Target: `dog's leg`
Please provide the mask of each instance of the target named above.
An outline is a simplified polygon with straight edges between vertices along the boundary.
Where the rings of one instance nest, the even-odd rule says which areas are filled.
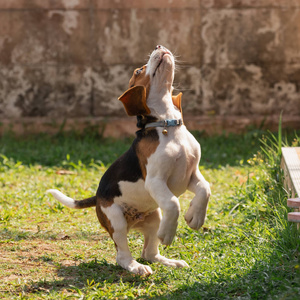
[[[188,267],[188,265],[185,261],[181,260],[177,260],[169,259],[161,255],[160,255],[158,246],[160,242],[158,236],[157,238],[157,233],[161,219],[161,213],[159,208],[152,213],[146,217],[144,221],[139,223],[137,229],[141,231],[144,235],[145,240],[144,244],[144,248],[142,254],[142,258],[148,261],[153,262],[159,262],[167,266],[176,267]]]
[[[149,275],[153,273],[150,267],[139,263],[133,259],[128,246],[127,235],[127,222],[120,207],[116,204],[112,204],[111,206],[105,207],[101,207],[102,212],[105,214],[110,224],[111,228],[108,230],[115,244],[117,252],[117,263],[122,267],[133,273],[143,275]],[[97,207],[98,211],[101,208]]]
[[[149,192],[152,197],[156,201],[158,205],[163,211],[163,215],[162,220],[160,224],[159,229],[157,234],[162,244],[166,245],[170,245],[174,238],[176,231],[178,223],[178,219],[180,210],[180,206],[178,198],[170,191],[166,183],[166,180],[160,179],[157,177],[150,177],[149,174],[146,178],[145,185],[146,188]]]
[[[195,194],[195,195],[190,204],[190,207],[185,215],[185,219],[187,223],[190,228],[198,230],[204,223],[205,218],[206,214],[207,206],[211,193],[209,183],[205,180],[203,176],[200,172],[198,168],[197,168],[196,172],[192,174],[191,180],[189,184],[188,189]]]

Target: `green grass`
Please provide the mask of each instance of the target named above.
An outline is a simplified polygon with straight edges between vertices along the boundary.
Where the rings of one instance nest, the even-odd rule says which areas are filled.
[[[182,210],[175,242],[169,247],[160,247],[162,254],[171,258],[184,259],[190,265],[190,269],[173,269],[157,264],[150,265],[155,273],[147,278],[131,274],[116,265],[114,244],[105,231],[100,227],[93,209],[73,210],[66,208],[44,193],[48,188],[58,188],[72,197],[81,198],[90,196],[95,193],[101,176],[112,162],[129,147],[131,140],[108,140],[91,133],[84,136],[75,133],[52,136],[42,135],[18,138],[8,134],[0,138],[0,299],[143,299],[147,298],[162,299],[299,299],[300,291],[299,233],[294,225],[287,222],[287,209],[285,203],[288,195],[282,184],[282,176],[279,166],[280,143],[296,146],[300,144],[299,132],[279,135],[257,131],[251,131],[243,136],[236,135],[208,137],[197,132],[193,133],[201,143],[202,152],[201,171],[211,184],[212,194],[205,225],[200,231],[193,231],[186,225],[183,216],[193,195],[187,192],[180,198]],[[139,260],[144,238],[138,233],[133,232],[128,236],[133,255]]]

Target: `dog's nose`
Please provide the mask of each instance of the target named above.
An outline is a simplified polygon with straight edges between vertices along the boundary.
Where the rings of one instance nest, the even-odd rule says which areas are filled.
[[[162,49],[164,47],[160,45],[157,45],[155,48],[155,50]]]

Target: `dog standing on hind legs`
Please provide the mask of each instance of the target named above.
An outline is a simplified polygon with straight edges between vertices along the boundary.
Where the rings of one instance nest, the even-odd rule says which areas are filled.
[[[182,120],[181,93],[176,96],[172,96],[175,62],[172,53],[165,47],[158,45],[152,53],[147,64],[135,70],[129,84],[129,88],[119,99],[124,105],[126,111],[129,116],[137,116],[139,130],[129,150],[120,157],[112,164],[101,178],[96,195],[90,198],[78,201],[68,197],[54,189],[48,190],[55,198],[65,205],[71,208],[84,208],[96,206],[96,212],[100,223],[109,233],[115,244],[117,252],[117,263],[122,267],[136,274],[145,275],[153,274],[151,268],[134,260],[128,247],[127,234],[130,229],[136,229],[144,234],[144,247],[142,253],[142,258],[151,262],[159,262],[167,266],[180,267],[189,267],[185,261],[169,259],[161,255],[158,248],[159,244],[170,245],[175,237],[180,209],[178,196],[188,190],[195,194],[185,215],[185,219],[189,227],[196,230],[203,226],[210,194],[210,189],[209,185],[200,172],[198,167],[201,154],[200,145],[185,127]]]

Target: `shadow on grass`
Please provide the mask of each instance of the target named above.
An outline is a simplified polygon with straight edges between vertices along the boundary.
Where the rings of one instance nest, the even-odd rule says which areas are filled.
[[[134,138],[113,139],[101,137],[98,133],[89,132],[84,135],[73,132],[68,133],[61,133],[53,136],[45,134],[33,135],[22,137],[17,137],[12,134],[6,134],[0,137],[0,167],[1,165],[1,155],[13,160],[16,162],[20,161],[25,165],[39,165],[51,167],[62,167],[71,169],[78,164],[79,161],[88,166],[92,162],[101,163],[105,165],[110,164],[118,158],[123,153],[128,150]],[[265,135],[269,135],[268,132],[256,129],[254,129],[240,135],[234,134],[211,136],[207,136],[204,132],[195,131],[191,132],[201,145],[202,158],[200,164],[206,168],[219,168],[223,166],[238,166],[246,161],[259,151],[261,144],[260,139]],[[294,136],[294,132],[290,130],[283,131],[283,140],[290,141]],[[70,157],[66,165],[66,157]]]
[[[72,164],[75,165],[80,161],[85,165],[89,165],[91,161],[100,162],[106,165],[111,163],[119,157],[123,153],[128,150],[134,138],[118,139],[105,139],[96,134],[81,135],[74,133],[62,134],[52,136],[44,134],[28,136],[20,138],[9,134],[0,137],[0,154],[16,162],[20,161],[25,165],[40,165],[52,167],[55,166],[67,168],[72,168]],[[232,166],[239,165],[241,161],[245,161],[251,157],[258,151],[260,144],[259,140],[265,132],[257,130],[254,130],[242,135],[235,135],[233,134],[207,137],[205,134],[196,131],[192,133],[201,144],[202,154],[201,165],[207,168],[217,168],[221,166],[231,165]],[[67,155],[69,158],[68,165],[65,164]]]
[[[139,284],[144,281],[147,281],[147,277],[143,277],[130,273],[119,266],[118,265],[110,264],[105,260],[98,261],[96,259],[88,262],[81,262],[76,265],[69,266],[61,265],[57,266],[57,275],[60,279],[49,281],[44,281],[36,282],[31,285],[26,285],[25,290],[28,293],[36,293],[43,292],[46,290],[59,292],[62,290],[69,289],[74,294],[78,290],[96,284],[98,290],[110,284],[120,284],[129,283],[134,286]],[[142,263],[147,264],[144,260]]]
[[[89,165],[92,161],[102,163],[106,165],[112,162],[116,159],[130,147],[132,139],[123,139],[119,140],[111,139],[105,139],[100,136],[95,134],[85,135],[80,135],[73,132],[66,134],[61,134],[53,136],[45,134],[33,135],[22,137],[16,137],[12,134],[8,134],[0,137],[0,164],[2,155],[16,162],[20,161],[25,165],[40,165],[50,167],[58,166],[56,167],[72,168],[71,164],[77,165],[80,160],[84,164]],[[69,159],[66,165],[67,155]]]
[[[299,252],[300,246],[299,233],[294,225],[289,223],[278,235],[276,240],[271,241],[273,248],[272,253],[263,255],[264,259],[257,260],[251,268],[247,269],[247,265],[238,265],[246,269],[243,276],[237,276],[233,267],[228,274],[221,273],[217,274],[212,271],[206,275],[198,274],[199,270],[187,269],[177,270],[177,276],[172,275],[172,268],[157,268],[154,274],[149,277],[142,277],[130,273],[116,265],[107,263],[107,261],[94,259],[87,262],[80,262],[76,265],[56,265],[58,279],[51,281],[42,281],[26,285],[25,290],[29,293],[40,293],[46,290],[58,293],[67,289],[73,294],[79,293],[90,296],[90,292],[96,296],[105,293],[106,289],[113,293],[118,286],[127,289],[136,289],[147,291],[148,286],[153,286],[151,297],[141,294],[141,298],[168,299],[286,299],[295,300],[300,298],[300,259]],[[47,257],[42,257],[42,261],[46,262]],[[139,258],[140,263],[148,263]],[[268,247],[262,245],[261,251]],[[172,289],[165,288],[173,285]]]
[[[239,277],[234,273],[234,269],[228,274],[221,274],[211,273],[205,276],[199,276],[196,270],[181,269],[176,272],[180,274],[177,283],[172,274],[172,268],[157,269],[151,277],[142,277],[130,273],[116,265],[110,264],[105,260],[100,261],[96,259],[86,262],[81,262],[76,265],[56,265],[56,271],[58,279],[51,281],[42,281],[26,285],[25,289],[26,293],[39,293],[46,291],[59,293],[63,290],[67,290],[74,295],[78,293],[82,295],[94,296],[105,294],[107,289],[112,293],[120,287],[127,289],[137,289],[147,291],[147,287],[154,286],[151,296],[141,294],[141,299],[149,298],[158,299],[286,299],[295,300],[300,298],[300,284],[299,251],[300,241],[294,240],[295,236],[299,235],[291,225],[274,243],[273,252],[265,256],[265,259],[256,261],[253,267],[246,271],[244,275]],[[174,287],[166,290],[166,286]],[[145,264],[143,260],[139,259],[138,261]],[[106,298],[114,298],[110,296]]]
[[[69,234],[63,233],[54,233],[50,231],[42,231],[38,232],[28,231],[24,231],[12,229],[4,229],[0,231],[0,239],[2,243],[7,243],[12,241],[35,240],[53,241],[62,240],[75,240],[90,241],[92,240],[99,241],[102,234],[98,231],[92,232],[83,232],[79,231],[75,233]]]
[[[296,228],[295,224],[289,224],[283,230],[278,233],[277,240],[272,241],[273,251],[262,260],[257,260],[252,268],[242,276],[240,277],[233,273],[220,276],[216,274],[210,278],[210,282],[195,282],[192,284],[187,284],[172,292],[165,295],[163,299],[271,299],[300,300],[300,245],[299,232]]]
[[[300,291],[300,274],[298,269],[296,268],[295,251],[291,251],[291,257],[283,257],[279,259],[277,249],[266,261],[258,261],[250,271],[242,277],[238,277],[234,274],[230,274],[226,277],[220,277],[210,278],[210,282],[201,281],[190,284],[184,285],[177,289],[165,292],[160,291],[158,296],[146,297],[156,299],[289,299],[294,300],[299,299]],[[150,284],[148,281],[157,285],[163,283],[169,285],[173,285],[168,274],[153,274],[154,280],[149,277],[142,277],[131,274],[120,267],[116,265],[109,264],[104,260],[100,261],[95,260],[88,262],[82,262],[75,266],[65,266],[61,265],[57,267],[57,276],[63,279],[59,280],[37,282],[31,285],[26,285],[25,290],[28,293],[37,293],[44,292],[45,290],[58,292],[68,289],[73,294],[80,290],[83,295],[85,294],[84,289],[88,289],[92,287],[96,296],[98,290],[104,289],[111,284],[122,285],[129,283],[131,288],[140,287],[141,282],[145,286]],[[145,299],[145,295],[141,298]]]
[[[269,261],[262,261],[256,262],[255,266],[248,273],[241,277],[235,277],[233,280],[230,276],[235,274],[231,274],[226,277],[220,277],[216,278],[209,283],[196,282],[191,285],[186,285],[169,294],[165,295],[167,299],[251,299],[286,299],[295,300],[300,298],[300,274],[293,263],[287,258],[283,258],[280,263],[276,255],[269,257]]]

